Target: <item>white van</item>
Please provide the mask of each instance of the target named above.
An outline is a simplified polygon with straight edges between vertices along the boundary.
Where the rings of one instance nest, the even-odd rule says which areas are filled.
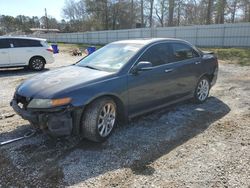
[[[53,63],[54,61],[53,53],[53,49],[48,45],[46,39],[35,38],[25,37],[0,37],[0,67],[23,67],[28,66],[30,69],[38,71],[43,70],[46,63]]]

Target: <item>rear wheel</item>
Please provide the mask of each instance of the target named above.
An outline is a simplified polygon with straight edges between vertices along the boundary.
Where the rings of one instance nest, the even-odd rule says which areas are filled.
[[[29,64],[29,68],[36,71],[40,71],[44,69],[45,64],[45,60],[43,58],[39,57],[33,57],[32,59],[31,57]]]
[[[208,97],[210,88],[210,82],[208,78],[204,76],[204,77],[201,78],[198,83],[194,94],[194,98],[195,102],[199,103],[203,103]]]
[[[97,142],[102,142],[106,140],[112,133],[116,123],[117,115],[117,111],[115,102],[110,98],[109,97],[105,97],[96,100],[89,105],[85,111],[82,118],[81,125],[81,130],[84,137],[90,140]]]

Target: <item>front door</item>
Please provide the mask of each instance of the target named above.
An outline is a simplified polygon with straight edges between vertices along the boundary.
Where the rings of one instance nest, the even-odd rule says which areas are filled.
[[[8,40],[9,39],[0,39],[0,65],[1,67],[8,66],[10,65],[10,61],[9,52],[10,44]]]

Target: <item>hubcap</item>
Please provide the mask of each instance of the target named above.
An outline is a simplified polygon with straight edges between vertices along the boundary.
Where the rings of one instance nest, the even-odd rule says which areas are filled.
[[[209,84],[208,80],[204,79],[200,81],[198,85],[197,92],[197,96],[200,101],[204,101],[208,95],[209,91]]]
[[[108,103],[103,106],[101,111],[99,115],[98,122],[98,131],[100,135],[100,136],[105,137],[109,135],[112,130],[115,123],[116,115],[116,110],[114,104],[110,103]]]
[[[43,64],[42,60],[38,59],[34,59],[32,62],[32,66],[35,70],[39,70],[42,69],[43,65]]]

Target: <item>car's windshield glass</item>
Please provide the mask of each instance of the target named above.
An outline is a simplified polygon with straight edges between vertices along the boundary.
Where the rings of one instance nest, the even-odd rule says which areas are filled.
[[[84,67],[111,72],[115,72],[119,71],[122,67],[122,66],[126,64],[131,57],[136,54],[136,53],[142,46],[142,44],[124,43],[119,43],[115,44],[110,44],[105,46],[93,53],[83,59],[78,63],[76,65]]]

